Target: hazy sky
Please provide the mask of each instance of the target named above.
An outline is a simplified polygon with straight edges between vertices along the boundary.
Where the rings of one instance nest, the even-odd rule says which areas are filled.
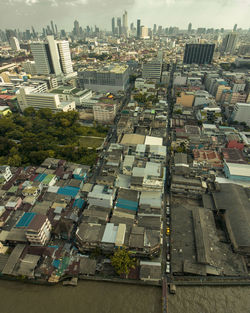
[[[29,28],[33,25],[37,31],[51,22],[52,19],[57,25],[59,29],[64,28],[71,31],[75,19],[79,20],[81,26],[86,27],[86,25],[96,25],[103,28],[111,29],[111,17],[121,16],[125,8],[128,13],[128,22],[136,24],[136,18],[141,18],[141,24],[150,27],[155,23],[164,27],[175,26],[185,29],[191,20],[193,28],[202,27],[207,27],[231,29],[236,22],[239,28],[249,29],[250,25],[250,0],[0,0],[0,29],[13,28],[18,28],[22,29]]]

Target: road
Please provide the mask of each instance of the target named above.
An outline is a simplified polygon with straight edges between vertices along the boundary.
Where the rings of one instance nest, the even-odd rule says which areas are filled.
[[[163,234],[162,257],[162,277],[163,275],[162,284],[162,312],[167,313],[167,284],[169,276],[166,272],[167,254],[170,254],[170,247],[171,241],[170,243],[171,229],[171,210],[170,197],[171,175],[171,142],[171,129],[170,129],[172,113],[173,111],[173,107],[175,100],[173,97],[173,76],[175,69],[175,64],[172,64],[169,83],[167,91],[168,115],[167,133],[166,152],[167,157],[166,162],[166,169],[163,200],[162,221],[163,219]],[[170,235],[166,236],[167,227],[170,227]],[[170,222],[170,225],[167,225],[167,214]],[[171,272],[171,266],[170,269]]]

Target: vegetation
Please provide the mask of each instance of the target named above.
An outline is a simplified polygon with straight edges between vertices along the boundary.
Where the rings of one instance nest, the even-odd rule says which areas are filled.
[[[136,259],[131,257],[131,255],[132,253],[128,251],[124,248],[120,249],[120,247],[114,254],[111,258],[111,263],[115,270],[118,275],[125,274],[126,276],[127,277],[131,269],[135,268],[136,260]]]
[[[8,164],[12,166],[33,165],[39,165],[48,157],[54,157],[82,164],[93,165],[98,157],[95,149],[96,143],[94,148],[88,140],[89,146],[86,146],[83,136],[105,137],[107,132],[107,128],[102,126],[97,126],[93,128],[81,126],[78,122],[79,117],[77,111],[52,113],[51,109],[43,109],[36,111],[32,108],[27,108],[23,115],[15,114],[0,119],[0,164]],[[93,147],[93,149],[88,149],[88,147]]]
[[[158,100],[157,96],[151,95],[147,97],[146,94],[140,93],[138,93],[134,95],[134,100],[138,102],[138,103],[142,103],[144,104],[148,102],[152,102],[154,104],[158,102]]]

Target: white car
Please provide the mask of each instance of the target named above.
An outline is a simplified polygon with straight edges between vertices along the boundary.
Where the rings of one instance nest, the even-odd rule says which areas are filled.
[[[166,273],[170,273],[170,262],[166,262]]]

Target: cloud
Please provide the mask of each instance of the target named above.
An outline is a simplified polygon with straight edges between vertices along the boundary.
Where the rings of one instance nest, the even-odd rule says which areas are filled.
[[[237,23],[239,27],[245,28],[249,28],[249,14],[250,0],[0,0],[1,13],[4,12],[1,16],[0,23],[0,29],[20,27],[18,28],[23,29],[33,24],[35,28],[40,29],[48,24],[52,20],[60,27],[72,31],[74,19],[79,20],[81,26],[94,25],[111,29],[111,18],[121,16],[124,10],[127,10],[129,23],[134,22],[140,17],[143,25],[150,27],[155,23],[164,27],[175,26],[182,28],[186,28],[188,23],[191,21],[194,27],[232,28],[233,24]]]

